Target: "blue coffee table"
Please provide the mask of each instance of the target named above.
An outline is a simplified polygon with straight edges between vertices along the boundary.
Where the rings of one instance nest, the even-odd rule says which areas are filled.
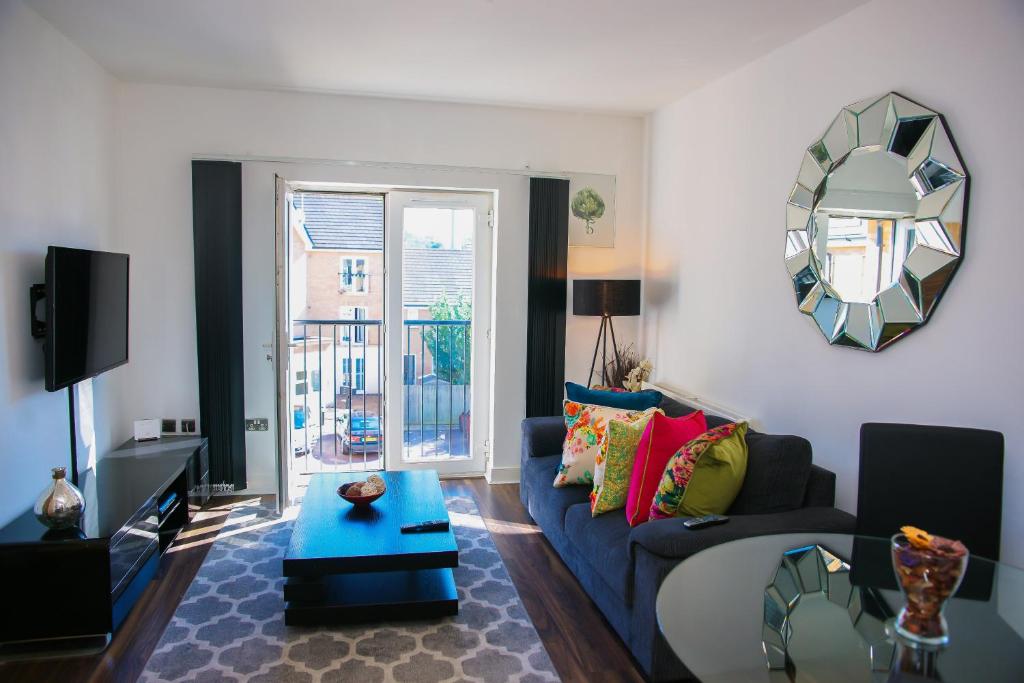
[[[314,625],[400,619],[420,619],[457,614],[458,602],[452,568],[458,566],[458,547],[452,530],[404,535],[399,528],[404,524],[448,517],[437,472],[432,470],[380,472],[387,485],[387,493],[367,508],[357,508],[337,496],[337,488],[343,483],[364,479],[365,475],[346,473],[322,473],[312,475],[283,562],[286,625]]]

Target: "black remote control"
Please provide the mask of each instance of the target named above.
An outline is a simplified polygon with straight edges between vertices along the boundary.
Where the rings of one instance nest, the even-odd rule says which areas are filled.
[[[716,525],[723,524],[729,521],[729,518],[726,516],[714,514],[694,518],[684,521],[684,526],[690,529],[699,529]]]
[[[405,524],[401,526],[401,533],[417,533],[439,531],[447,531],[449,528],[449,520],[429,520],[424,522]]]

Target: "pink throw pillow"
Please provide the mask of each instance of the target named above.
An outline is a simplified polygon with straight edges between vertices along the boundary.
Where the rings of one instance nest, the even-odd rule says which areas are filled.
[[[652,503],[663,474],[670,459],[684,445],[707,431],[705,416],[701,410],[675,419],[657,412],[649,422],[639,443],[630,483],[626,507],[626,514],[631,527],[648,521]]]

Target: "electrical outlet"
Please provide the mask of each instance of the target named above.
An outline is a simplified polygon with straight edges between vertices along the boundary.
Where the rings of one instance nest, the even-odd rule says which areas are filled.
[[[161,432],[164,434],[172,435],[177,433],[177,419],[161,419]]]
[[[180,421],[181,428],[181,432],[189,434],[196,432],[196,420],[193,418],[182,418]]]
[[[269,419],[266,418],[245,419],[245,430],[251,432],[264,431],[268,431],[269,427]]]

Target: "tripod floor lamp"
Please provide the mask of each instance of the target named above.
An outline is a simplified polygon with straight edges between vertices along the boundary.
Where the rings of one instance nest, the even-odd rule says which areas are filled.
[[[588,379],[588,387],[592,385],[598,350],[602,351],[601,384],[607,384],[607,354],[608,336],[611,335],[611,343],[616,365],[621,363],[612,321],[612,316],[636,316],[640,314],[641,292],[641,280],[632,280],[595,279],[595,280],[573,280],[573,314],[580,316],[601,316],[601,322]]]

